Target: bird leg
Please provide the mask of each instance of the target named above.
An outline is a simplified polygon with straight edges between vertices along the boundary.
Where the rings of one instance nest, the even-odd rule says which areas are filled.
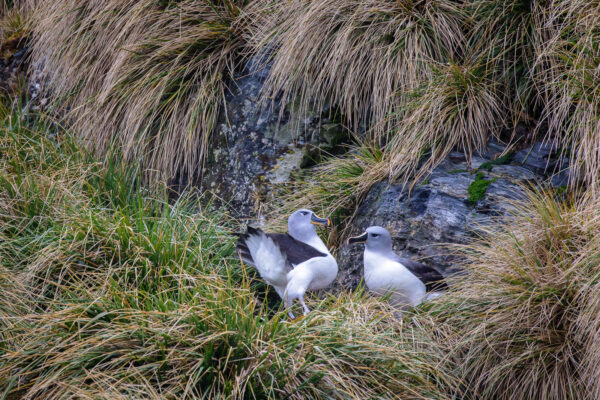
[[[305,315],[307,315],[310,311],[308,307],[306,305],[303,299],[303,296],[301,296],[300,295],[299,300],[303,308],[304,314]]]
[[[293,302],[291,301],[290,300],[288,296],[286,295],[284,298],[284,305],[285,307],[288,311],[288,315],[293,321],[295,318],[295,317],[291,310],[291,309]]]

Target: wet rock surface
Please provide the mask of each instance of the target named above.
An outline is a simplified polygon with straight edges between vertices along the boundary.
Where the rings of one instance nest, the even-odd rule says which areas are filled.
[[[217,128],[211,139],[211,151],[202,173],[200,185],[203,191],[209,191],[215,195],[217,204],[224,204],[235,217],[242,218],[252,217],[272,195],[273,185],[288,181],[293,172],[306,165],[320,148],[325,148],[335,145],[343,134],[342,126],[330,120],[328,109],[321,110],[302,118],[292,117],[288,111],[281,113],[277,100],[262,105],[259,98],[260,91],[268,73],[268,68],[260,68],[256,59],[252,59],[235,77],[226,96],[226,103],[221,112],[217,124]]]
[[[539,142],[503,159],[498,158],[505,149],[496,143],[490,143],[486,151],[474,157],[469,164],[462,153],[454,152],[425,179],[410,192],[399,183],[381,182],[374,186],[360,205],[352,229],[352,234],[360,234],[367,226],[377,225],[385,227],[392,233],[395,251],[402,255],[432,266],[446,276],[460,270],[461,261],[452,244],[462,244],[478,234],[487,225],[493,223],[496,218],[510,216],[510,199],[524,198],[525,194],[519,184],[534,184],[550,178],[555,187],[566,183],[566,174],[557,167],[564,167],[565,160],[558,159],[555,151]],[[355,288],[363,276],[363,245],[344,245],[338,251],[339,274],[337,284],[347,288]],[[469,188],[478,176],[489,182],[480,199],[474,202],[470,200]],[[534,156],[531,160],[524,155]]]
[[[21,79],[27,69],[27,65],[25,61],[27,50],[26,48],[21,48],[16,50],[7,57],[0,57],[0,90],[7,92],[16,92],[21,84],[22,84]]]
[[[36,65],[32,67],[29,62],[29,47],[25,45],[25,41],[19,41],[16,48],[5,58],[0,56],[0,91],[4,93],[8,93],[12,95],[19,94],[24,97],[19,100],[26,101],[22,111],[25,116],[30,111],[45,111],[49,104],[49,100],[46,96],[41,96],[42,88],[42,84],[47,81],[42,74],[43,65]]]

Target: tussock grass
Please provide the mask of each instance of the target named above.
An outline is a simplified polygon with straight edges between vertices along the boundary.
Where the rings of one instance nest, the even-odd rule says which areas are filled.
[[[268,309],[253,289],[253,273],[244,269],[233,255],[233,239],[227,232],[222,214],[203,211],[192,197],[183,197],[171,204],[159,186],[150,190],[140,187],[140,172],[126,167],[117,153],[101,162],[82,150],[66,131],[19,113],[17,109],[4,108],[0,120],[0,319],[0,392],[5,396],[54,399],[74,397],[113,398],[379,398],[450,399],[456,390],[451,373],[441,367],[446,349],[437,346],[411,320],[399,325],[388,306],[359,292],[313,301],[313,313],[299,321],[289,321],[285,313]]]
[[[264,90],[267,97],[280,95],[284,104],[294,104],[296,110],[305,111],[316,103],[332,102],[340,107],[352,129],[358,129],[362,123],[375,124],[374,135],[379,138],[387,132],[385,118],[403,102],[403,94],[419,86],[432,75],[431,62],[442,62],[461,50],[466,42],[462,28],[464,13],[458,3],[444,0],[392,1],[350,0],[320,1],[293,0],[288,2],[258,3],[252,39],[257,48],[275,48],[272,58],[273,63]]]
[[[598,117],[600,109],[598,83],[600,76],[598,71],[600,34],[597,28],[600,17],[600,11],[597,4],[585,2],[577,2],[555,1],[555,20],[560,22],[555,24],[553,37],[539,54],[539,63],[548,67],[536,76],[547,99],[547,104],[540,119],[548,125],[547,138],[556,142],[562,148],[569,149],[569,154],[572,172],[576,183],[583,183],[597,195],[600,178],[600,143],[598,137]]]
[[[33,63],[42,63],[52,85],[50,89],[58,100],[56,104],[69,112],[67,116],[88,147],[102,155],[116,142],[121,148],[124,157],[131,162],[143,162],[145,171],[154,171],[157,178],[170,178],[177,173],[196,175],[207,150],[208,138],[213,127],[224,95],[224,82],[233,70],[244,46],[244,24],[241,15],[246,2],[241,0],[213,1],[113,1],[80,3],[72,0],[40,2],[33,28]]]
[[[421,178],[435,168],[454,148],[463,151],[469,158],[475,150],[480,150],[486,146],[488,140],[499,135],[501,129],[505,126],[508,115],[500,97],[497,83],[490,77],[485,64],[477,60],[466,60],[461,63],[449,62],[436,68],[430,80],[412,94],[413,100],[408,103],[406,112],[385,149],[388,161],[386,168],[381,175],[394,180],[399,178],[407,182],[411,179],[415,181]]]
[[[600,392],[598,346],[600,262],[600,234],[599,202],[589,197],[575,202],[560,202],[552,191],[530,191],[528,199],[514,203],[514,217],[489,228],[484,239],[468,247],[467,275],[456,279],[453,292],[435,304],[430,311],[440,326],[450,327],[456,340],[453,345],[454,356],[460,360],[459,375],[481,398],[512,399],[545,399],[596,398]]]

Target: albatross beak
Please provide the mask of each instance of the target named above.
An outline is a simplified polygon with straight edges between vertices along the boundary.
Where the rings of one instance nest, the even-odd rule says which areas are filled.
[[[359,243],[365,243],[367,240],[368,234],[369,233],[365,232],[360,235],[355,237],[350,237],[347,241],[348,244]]]
[[[331,222],[330,219],[326,218],[321,218],[317,217],[314,213],[311,216],[311,223],[317,225],[325,226],[327,227],[331,226]]]

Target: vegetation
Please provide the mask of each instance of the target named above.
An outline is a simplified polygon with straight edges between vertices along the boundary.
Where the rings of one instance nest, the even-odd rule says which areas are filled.
[[[599,75],[600,11],[597,2],[557,0],[410,0],[295,0],[276,2],[257,0],[2,1],[0,16],[0,55],[6,59],[27,40],[31,61],[49,75],[52,117],[34,114],[15,97],[0,101],[0,398],[221,398],[270,398],[547,399],[600,398],[600,195]],[[271,64],[261,100],[280,99],[289,112],[300,114],[327,104],[356,135],[344,155],[329,158],[281,188],[283,203],[268,205],[283,214],[301,205],[333,216],[339,227],[329,240],[339,242],[358,205],[374,183],[387,179],[411,185],[427,182],[427,173],[455,149],[470,156],[491,138],[517,142],[544,139],[570,159],[571,185],[557,189],[526,189],[526,199],[512,200],[511,217],[482,228],[482,237],[460,249],[466,274],[453,277],[450,292],[398,317],[386,302],[359,291],[310,298],[311,315],[291,322],[280,308],[267,303],[265,289],[234,255],[231,231],[238,228],[222,211],[214,210],[193,191],[172,199],[164,182],[175,176],[195,176],[201,169],[229,79],[248,56],[260,54]],[[468,191],[472,204],[481,199],[492,181],[483,172],[511,160],[508,154],[480,166]],[[533,127],[536,137],[518,137],[517,123]]]
[[[70,0],[40,2],[36,10],[38,17],[33,27],[32,60],[44,60],[44,72],[50,75],[58,106],[69,111],[69,117],[75,130],[91,149],[99,153],[107,152],[111,144],[118,143],[127,159],[132,162],[143,162],[145,172],[152,171],[153,179],[169,178],[178,173],[195,175],[206,153],[209,134],[213,127],[224,95],[224,81],[234,68],[244,47],[244,23],[241,14],[246,2],[241,0],[213,1],[110,1],[81,3]]]
[[[316,185],[314,193],[308,194],[314,208],[351,216],[356,199],[361,199],[374,182],[400,179],[411,185],[420,180],[454,148],[469,155],[520,122],[536,127],[538,135],[568,152],[571,162],[571,188],[582,182],[595,192],[600,165],[597,139],[597,29],[598,11],[594,3],[553,0],[549,2],[469,0],[458,2],[443,0],[395,1],[350,0],[269,2],[261,0],[193,1],[130,1],[88,2],[81,6],[71,0],[50,2],[21,1],[36,5],[32,61],[44,61],[44,71],[52,76],[55,105],[66,111],[74,130],[97,155],[107,152],[111,144],[117,142],[130,162],[142,162],[147,178],[197,177],[208,150],[210,134],[221,106],[227,79],[247,56],[258,54],[271,64],[262,95],[265,102],[276,96],[289,111],[301,114],[325,104],[333,104],[349,128],[357,132],[359,153],[381,149],[381,161],[367,164],[360,180],[350,183],[353,198],[340,204]],[[319,170],[333,171],[356,163],[351,151],[344,162],[333,159]],[[284,203],[292,205],[307,194],[303,192]]]
[[[597,378],[600,366],[598,348],[598,286],[600,281],[599,201],[589,197],[574,201],[559,201],[552,191],[529,192],[528,198],[514,202],[514,216],[505,222],[488,226],[485,238],[468,247],[467,275],[457,278],[453,293],[441,299],[431,311],[435,316],[437,326],[448,328],[455,340],[453,348],[454,356],[461,360],[459,376],[482,398],[507,399],[573,399],[596,398],[600,393],[600,385]]]
[[[4,0],[0,3],[0,60],[5,60],[11,57],[17,50],[21,48],[28,37],[30,30],[29,25],[36,0],[23,0],[15,2]]]
[[[499,178],[485,179],[485,175],[481,172],[477,172],[474,179],[468,187],[469,199],[468,199],[472,204],[476,204],[476,203],[483,198],[488,186]]]
[[[190,194],[170,204],[161,186],[148,190],[140,186],[140,173],[123,164],[117,152],[100,162],[79,148],[70,135],[59,127],[20,113],[17,109],[5,108],[0,116],[0,380],[1,396],[55,399],[70,397],[105,398],[392,398],[398,395],[408,398],[448,398],[455,385],[438,365],[444,357],[444,350],[432,346],[429,337],[419,335],[410,322],[405,330],[395,325],[391,310],[383,303],[365,297],[364,293],[346,294],[312,302],[317,311],[301,321],[288,321],[286,313],[267,309],[253,283],[253,277],[233,255],[233,238],[229,235],[223,215],[202,210]]]

